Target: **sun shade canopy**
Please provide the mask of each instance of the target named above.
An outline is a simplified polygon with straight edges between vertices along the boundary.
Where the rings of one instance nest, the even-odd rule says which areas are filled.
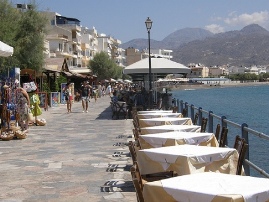
[[[13,47],[10,46],[1,41],[0,42],[0,56],[3,57],[7,57],[12,55],[13,53]]]
[[[154,76],[159,77],[164,77],[168,74],[181,74],[185,75],[191,72],[190,68],[187,67],[182,64],[163,58],[151,58],[151,71]],[[148,74],[149,74],[149,58],[146,58],[139,61],[128,66],[123,70],[123,74],[127,74],[131,76],[132,76],[133,80],[143,80],[144,76]]]

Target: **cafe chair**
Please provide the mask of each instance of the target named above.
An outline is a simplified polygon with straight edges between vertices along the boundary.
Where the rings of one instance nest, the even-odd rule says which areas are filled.
[[[139,129],[134,128],[133,131],[134,139],[137,140],[139,139],[140,132]]]
[[[188,111],[185,107],[182,111],[182,117],[187,117],[188,115]]]
[[[116,116],[118,120],[121,114],[122,115],[123,115],[126,120],[128,116],[128,110],[126,102],[114,102],[116,109]]]
[[[241,175],[242,171],[242,167],[245,159],[245,155],[248,147],[248,145],[243,137],[242,139],[238,134],[235,139],[234,146],[234,148],[238,151],[239,155],[237,167],[236,175]]]
[[[205,132],[206,131],[207,123],[208,119],[203,117],[202,119],[201,128],[201,132]]]
[[[220,129],[220,124],[217,124],[215,132],[215,137],[217,140],[218,141],[219,141]]]
[[[175,105],[172,109],[173,114],[174,113],[177,113],[178,111],[178,107],[176,106]]]
[[[219,142],[219,147],[225,147],[227,140],[228,128],[227,128],[223,126],[221,132]]]
[[[193,125],[197,125],[198,120],[199,116],[199,113],[196,113],[193,121]]]
[[[137,165],[135,162],[134,164],[130,169],[131,174],[133,183],[136,191],[137,201],[140,202],[144,202],[143,193],[143,184],[142,179],[137,169]]]
[[[129,141],[128,146],[130,153],[133,163],[137,161],[137,159],[136,156],[137,158],[136,154],[135,145],[133,141]]]
[[[133,178],[132,180],[136,191],[137,201],[140,202],[144,202],[144,199],[142,190],[139,184],[139,180],[137,178]]]
[[[139,180],[139,184],[143,190],[144,185],[146,182],[150,182],[165,179],[170,178],[175,176],[173,171],[168,171],[156,173],[149,174],[143,175],[141,175],[138,165],[137,161],[136,160],[131,168],[131,173],[133,178],[134,177]]]
[[[159,99],[156,104],[155,102],[152,107],[153,107],[153,109],[161,110],[162,108],[162,99]]]

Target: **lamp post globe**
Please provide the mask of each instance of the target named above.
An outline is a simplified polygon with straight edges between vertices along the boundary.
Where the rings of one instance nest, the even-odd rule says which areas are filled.
[[[149,64],[149,107],[152,108],[152,79],[151,64],[151,54],[150,49],[151,51],[150,46],[150,31],[152,26],[152,22],[153,23],[149,17],[148,17],[145,22],[146,27],[148,34],[148,48]]]

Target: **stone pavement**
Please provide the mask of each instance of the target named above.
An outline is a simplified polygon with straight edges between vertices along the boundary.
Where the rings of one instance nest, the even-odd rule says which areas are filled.
[[[50,108],[42,114],[39,118],[45,118],[47,122],[46,126],[31,126],[27,138],[23,140],[0,141],[0,202],[30,202],[34,201],[49,202],[82,202],[86,201],[97,202],[115,201],[120,202],[127,201],[129,202],[136,201],[136,197],[129,170],[132,163],[126,143],[132,139],[132,121],[128,119],[111,120],[110,97],[102,97],[95,103],[92,98],[88,113],[82,113],[81,102],[74,102],[72,109],[72,113],[67,114],[66,105],[61,105],[58,107]]]

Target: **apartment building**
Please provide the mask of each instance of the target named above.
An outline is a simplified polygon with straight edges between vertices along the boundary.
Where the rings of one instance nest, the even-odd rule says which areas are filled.
[[[101,33],[102,34],[99,34],[97,38],[98,42],[98,52],[100,52],[102,51],[108,54],[112,60],[113,59],[116,63],[116,64],[123,67],[124,65],[125,67],[125,62],[124,49],[120,48],[121,41],[105,34]]]
[[[193,78],[198,78],[196,77],[202,78],[209,77],[209,68],[201,64],[189,64],[188,67],[191,68],[191,73],[186,77]]]
[[[165,58],[170,60],[174,57],[172,55],[173,51],[172,50],[162,49],[151,49],[150,52],[152,57],[158,57]],[[142,51],[144,52],[144,53],[148,55],[148,49],[146,49]]]
[[[87,74],[91,71],[88,67],[89,62],[93,59],[96,53],[103,51],[107,53],[119,66],[124,66],[125,62],[125,57],[123,48],[119,48],[121,41],[112,37],[108,36],[104,34],[98,34],[97,30],[94,27],[90,29],[86,27],[81,26],[79,19],[62,16],[55,12],[42,12],[48,20],[47,27],[48,33],[45,40],[49,42],[49,53],[46,57],[46,68],[54,68],[58,66],[58,71],[61,62],[65,60],[68,67],[71,72]],[[58,64],[56,64],[55,59],[53,60],[50,58],[58,58]],[[52,63],[55,62],[55,65]]]
[[[143,50],[140,52],[139,50],[132,47],[130,47],[125,50],[126,60],[126,66],[128,66],[136,62],[142,60],[140,59],[148,58],[149,54],[148,49]],[[172,50],[158,49],[153,49],[149,52],[151,52],[151,57],[159,57],[169,59],[169,60],[173,58],[173,56],[171,55],[173,51]]]

